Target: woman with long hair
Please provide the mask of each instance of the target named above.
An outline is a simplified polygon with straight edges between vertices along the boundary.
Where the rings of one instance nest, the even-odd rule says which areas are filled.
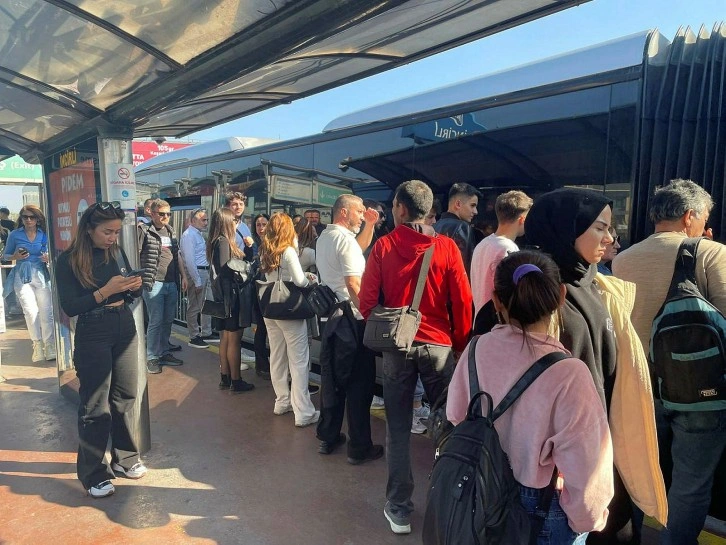
[[[260,310],[258,297],[254,297],[254,308],[255,333],[254,338],[255,368],[256,375],[266,380],[270,380],[270,363],[267,345],[268,335],[266,326]],[[270,218],[268,214],[262,213],[255,216],[253,220],[253,232],[252,237],[254,241],[253,250],[255,258],[258,258],[263,236]]]
[[[298,256],[302,267],[305,272],[312,272],[317,274],[317,270],[315,264],[315,249],[318,236],[314,225],[307,220],[302,218],[295,227],[298,244]]]
[[[256,258],[259,254],[259,250],[261,245],[265,230],[270,218],[268,214],[260,213],[255,216],[252,223],[253,229],[252,238],[254,242],[253,247],[253,253]]]
[[[115,472],[132,479],[142,478],[148,470],[139,458],[139,448],[131,431],[133,423],[128,413],[134,405],[138,386],[138,344],[136,326],[128,303],[141,293],[142,280],[140,276],[126,276],[131,271],[125,254],[117,243],[125,214],[116,203],[101,202],[91,205],[83,214],[70,247],[59,256],[55,270],[56,282],[64,288],[58,291],[60,306],[68,316],[78,316],[75,328],[73,361],[80,384],[78,418],[79,444],[77,462],[77,475],[90,497],[99,498],[115,493],[112,481]],[[106,448],[110,437],[111,441],[111,468],[105,461]]]
[[[608,516],[608,504],[613,495],[612,448],[606,414],[586,365],[577,357],[569,357],[554,364],[539,376],[494,424],[504,451],[508,455],[515,478],[520,485],[520,496],[523,506],[534,522],[539,499],[557,467],[560,478],[537,544],[561,545],[584,544],[589,531],[603,529]],[[546,255],[532,251],[521,251],[509,255],[500,262],[495,274],[494,303],[502,324],[478,339],[475,350],[479,389],[491,395],[495,408],[518,380],[540,358],[552,352],[567,352],[564,346],[548,333],[551,322],[556,318],[565,297],[565,287],[561,282],[557,265]],[[470,399],[467,349],[456,367],[448,390],[447,415],[452,424],[465,420]]]
[[[241,312],[238,281],[236,282],[236,272],[228,266],[232,259],[244,259],[245,253],[236,245],[236,221],[233,212],[227,208],[220,208],[212,214],[207,245],[207,257],[211,267],[210,276],[215,300],[222,301],[231,312],[228,318],[213,318],[213,327],[221,333],[219,351],[221,379],[219,385],[219,389],[228,389],[232,393],[237,394],[254,389],[254,385],[246,382],[240,376],[241,355],[240,348],[243,329],[240,323]]]
[[[309,343],[306,320],[281,320],[264,318],[269,336],[271,353],[270,362],[271,381],[276,394],[274,413],[279,416],[291,411],[295,414],[295,426],[300,427],[307,426],[318,422],[320,413],[311,402],[308,386]],[[317,280],[313,273],[304,273],[299,261],[294,227],[291,219],[286,213],[276,213],[271,216],[264,235],[260,252],[260,271],[265,274],[266,281],[291,281],[299,287],[304,287]],[[287,383],[288,371],[292,380],[291,387]]]
[[[3,296],[7,296],[13,288],[22,308],[29,334],[33,344],[32,362],[55,360],[56,354],[50,276],[48,269],[49,258],[48,249],[48,237],[46,233],[46,219],[40,208],[35,205],[29,204],[22,207],[18,217],[17,228],[9,233],[2,258],[7,261],[16,261],[15,265],[7,277]]]

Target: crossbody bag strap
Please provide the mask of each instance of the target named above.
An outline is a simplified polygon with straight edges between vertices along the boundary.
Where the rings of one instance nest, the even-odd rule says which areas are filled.
[[[469,379],[470,401],[480,390],[476,361],[475,349],[480,336],[481,335],[475,335],[470,342],[468,352],[468,371]]]
[[[412,311],[418,311],[424,288],[432,257],[434,251],[435,243],[432,243],[430,247],[425,251],[420,272],[418,278],[412,303],[410,309]]]

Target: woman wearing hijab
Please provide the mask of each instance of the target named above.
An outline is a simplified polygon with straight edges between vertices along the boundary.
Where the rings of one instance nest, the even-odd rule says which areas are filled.
[[[586,363],[600,398],[608,413],[613,442],[616,471],[616,496],[611,504],[608,524],[603,531],[589,534],[588,543],[632,543],[628,524],[632,514],[626,486],[634,502],[646,513],[660,520],[667,520],[667,505],[662,475],[659,467],[654,415],[652,407],[652,392],[643,349],[636,337],[629,318],[634,298],[634,286],[621,280],[597,274],[597,265],[605,253],[606,246],[614,241],[610,233],[613,203],[601,193],[580,188],[564,188],[545,194],[536,200],[525,221],[525,231],[528,240],[553,257],[559,268],[562,280],[566,287],[566,301],[561,310],[561,322],[558,326],[560,341],[573,355]]]

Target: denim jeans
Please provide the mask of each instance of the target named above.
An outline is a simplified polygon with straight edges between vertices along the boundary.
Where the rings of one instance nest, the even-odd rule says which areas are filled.
[[[176,310],[178,297],[177,284],[173,282],[162,282],[156,281],[150,291],[144,291],[143,295],[149,318],[146,342],[147,360],[158,359],[169,353],[169,341],[172,325]]]
[[[655,406],[659,445],[661,452],[670,452],[673,464],[671,485],[668,494],[668,523],[661,535],[661,545],[697,545],[697,538],[704,525],[710,503],[715,470],[726,447],[726,410],[714,411],[676,411],[665,409],[661,401],[656,399]]]
[[[425,391],[420,377],[418,377],[414,391],[413,395],[414,401],[416,401],[421,402]]]
[[[567,516],[562,509],[559,502],[560,492],[555,491],[550,508],[542,529],[538,536],[537,545],[583,545],[586,543],[587,533],[578,534],[569,527]],[[520,496],[522,504],[529,515],[532,522],[536,520],[533,516],[540,496],[544,490],[520,486]]]
[[[391,511],[397,516],[408,517],[413,509],[412,496],[414,485],[411,465],[410,444],[414,391],[419,374],[429,401],[433,404],[449,383],[453,372],[454,362],[451,347],[431,344],[414,343],[413,347],[407,354],[391,353],[387,352],[383,354],[383,367],[384,377],[383,388],[387,426],[387,450],[388,478],[386,495]]]

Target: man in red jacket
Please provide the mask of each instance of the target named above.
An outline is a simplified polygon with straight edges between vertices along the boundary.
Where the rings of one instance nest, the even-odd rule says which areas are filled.
[[[411,305],[424,253],[433,244],[434,250],[419,309],[423,317],[412,348],[407,354],[384,353],[384,395],[388,433],[388,466],[387,501],[383,512],[395,533],[410,533],[410,514],[413,508],[411,498],[414,485],[410,460],[410,433],[412,422],[413,393],[419,373],[429,401],[433,404],[449,382],[454,366],[454,354],[463,351],[468,340],[472,322],[472,295],[462,258],[454,241],[445,236],[437,236],[433,228],[423,223],[433,204],[433,192],[424,182],[413,180],[403,183],[396,189],[392,209],[395,229],[375,243],[367,262],[359,293],[361,313],[365,319],[379,302],[379,294],[383,293],[383,305],[392,308]]]

